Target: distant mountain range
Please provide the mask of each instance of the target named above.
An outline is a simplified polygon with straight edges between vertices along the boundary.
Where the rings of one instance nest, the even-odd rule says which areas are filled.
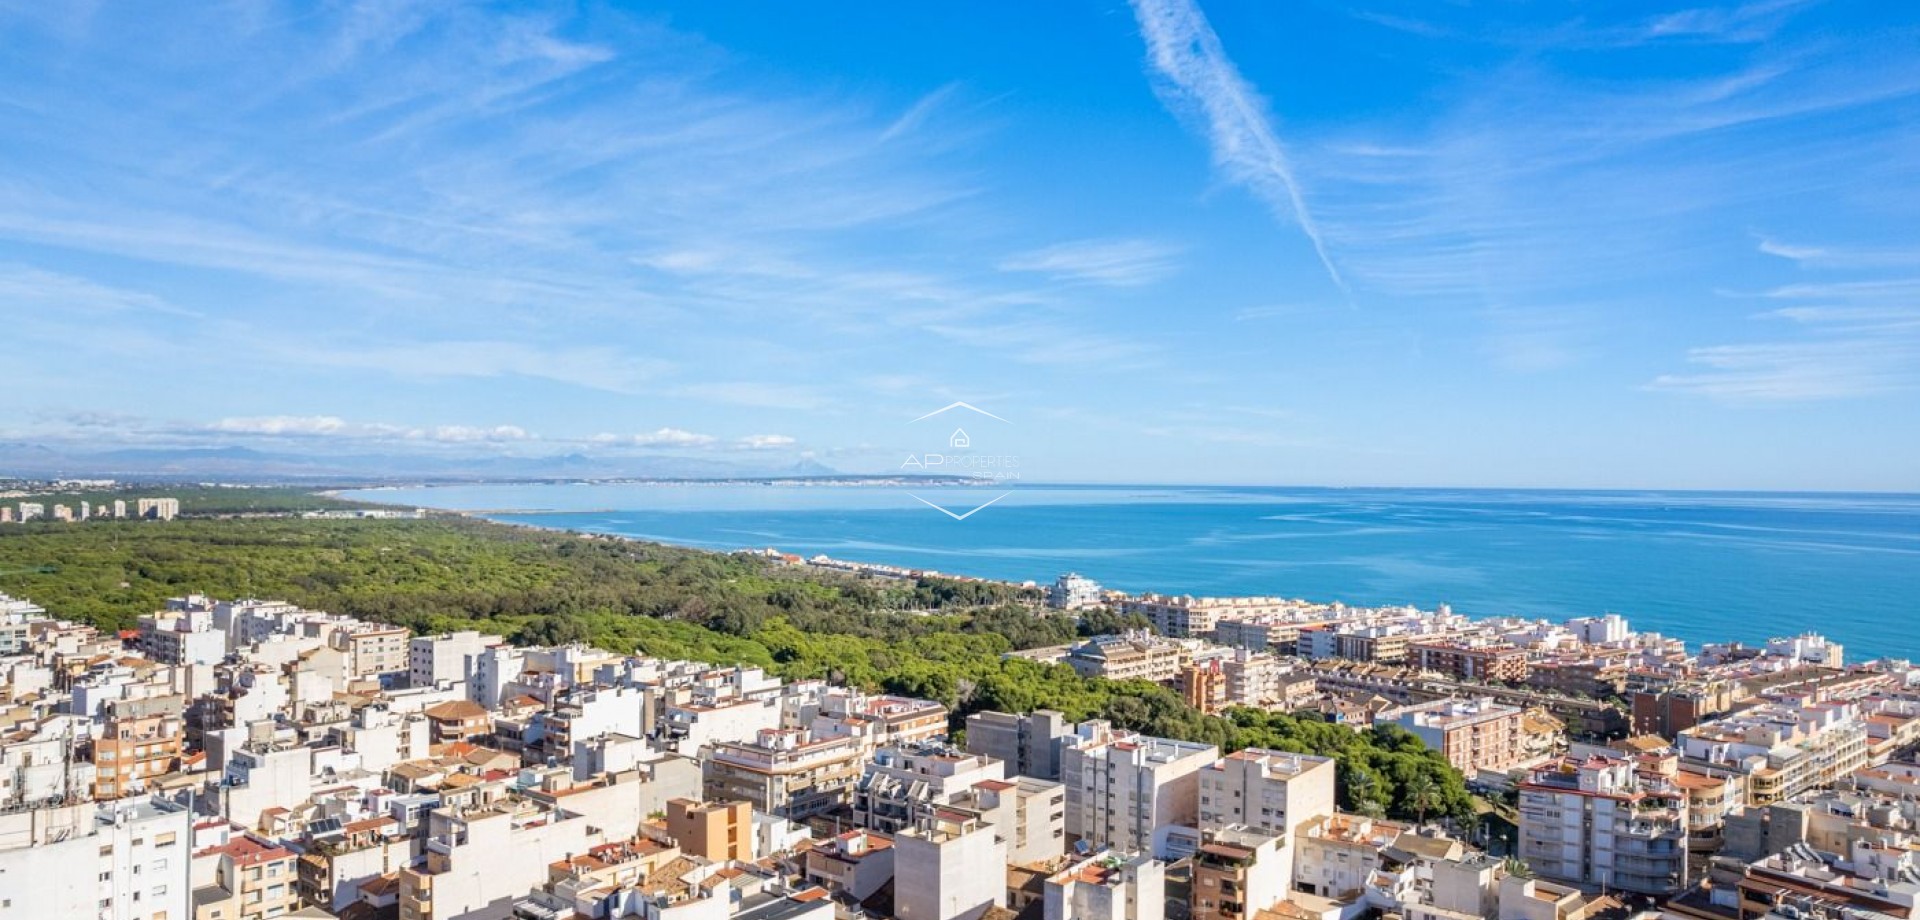
[[[814,461],[771,458],[765,463],[719,458],[675,456],[596,456],[574,453],[544,456],[385,454],[304,454],[264,451],[238,446],[199,448],[141,448],[83,451],[22,442],[0,442],[0,478],[100,478],[199,481],[213,480],[336,483],[538,479],[708,479],[835,476],[838,471]]]

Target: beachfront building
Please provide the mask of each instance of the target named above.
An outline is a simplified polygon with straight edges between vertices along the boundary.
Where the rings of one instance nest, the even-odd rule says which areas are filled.
[[[1102,590],[1099,583],[1075,573],[1067,573],[1058,577],[1048,592],[1048,605],[1056,609],[1075,610],[1097,607],[1102,604]]]
[[[1222,618],[1242,619],[1296,613],[1301,607],[1301,602],[1278,598],[1261,597],[1197,598],[1189,595],[1177,596],[1147,594],[1123,601],[1120,612],[1145,616],[1160,634],[1176,638],[1202,638],[1211,636]]]

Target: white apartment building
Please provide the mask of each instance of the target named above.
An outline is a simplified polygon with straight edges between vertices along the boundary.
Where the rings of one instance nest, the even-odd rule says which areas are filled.
[[[996,828],[976,818],[949,814],[932,816],[893,837],[894,863],[894,916],[900,920],[978,920],[995,907],[1005,908],[1007,847]]]
[[[1008,780],[983,780],[957,795],[945,806],[945,810],[976,816],[994,826],[1005,843],[1008,863],[1021,865],[1055,859],[1065,854],[1065,791],[1061,783],[1021,776]]]
[[[1857,704],[1842,702],[1798,704],[1788,703],[1764,704],[1684,730],[1678,738],[1681,754],[1690,768],[1709,775],[1738,775],[1746,778],[1748,804],[1767,805],[1816,786],[1826,785],[1870,763],[1870,736]]]
[[[1796,664],[1805,664],[1831,668],[1844,668],[1844,645],[1830,640],[1819,634],[1810,632],[1794,636],[1770,638],[1766,645],[1767,655],[1785,658]]]
[[[1120,612],[1139,614],[1146,617],[1161,634],[1175,638],[1206,637],[1213,633],[1218,622],[1225,616],[1240,619],[1268,616],[1298,615],[1302,607],[1301,602],[1280,598],[1261,597],[1197,598],[1189,595],[1177,596],[1147,594],[1123,601]]]
[[[1567,758],[1534,770],[1520,787],[1520,856],[1542,877],[1572,884],[1662,896],[1682,891],[1688,884],[1687,794],[1652,770],[1642,770],[1634,761],[1597,755],[1583,759]]]
[[[927,742],[882,747],[875,751],[854,788],[852,798],[853,821],[859,826],[890,835],[917,824],[937,807],[946,805],[981,782],[1006,780],[1004,762],[989,757],[964,753],[944,743]]]
[[[1282,844],[1274,854],[1272,870],[1282,878],[1292,878],[1296,832],[1314,819],[1334,814],[1336,764],[1331,758],[1252,748],[1232,753],[1206,766],[1198,772],[1198,825],[1202,832],[1222,832],[1232,828],[1278,836]]]
[[[1227,755],[1208,765],[1199,772],[1199,828],[1204,831],[1243,826],[1291,840],[1301,827],[1315,818],[1334,814],[1336,764],[1333,758],[1256,748],[1249,748]]]
[[[399,869],[401,920],[447,920],[451,918],[508,915],[512,901],[547,880],[548,864],[604,842],[605,833],[584,816],[532,807],[522,803],[466,809],[437,809],[429,815],[424,860],[417,866]]]
[[[1617,644],[1626,641],[1632,634],[1628,621],[1617,614],[1606,614],[1599,616],[1581,617],[1568,620],[1566,626],[1579,641],[1591,645]]]
[[[1156,847],[1156,830],[1193,825],[1198,818],[1198,774],[1218,758],[1218,749],[1211,745],[1145,736],[1113,729],[1106,721],[1092,721],[1079,724],[1074,738],[1062,751],[1062,779],[1066,793],[1066,834],[1093,847],[1108,847],[1128,852],[1164,852],[1164,840]]]
[[[226,633],[213,627],[213,616],[210,610],[170,611],[142,616],[138,619],[139,643],[143,655],[151,660],[166,664],[214,664],[224,659],[228,651]]]
[[[1074,610],[1100,606],[1102,601],[1102,590],[1099,584],[1076,573],[1067,573],[1058,577],[1048,591],[1048,606],[1058,609]]]
[[[177,498],[141,498],[137,500],[137,517],[144,519],[173,520],[179,515],[180,504]]]
[[[466,682],[475,672],[480,653],[489,647],[503,643],[502,637],[467,630],[431,636],[412,637],[408,645],[408,682],[413,687],[431,687],[442,681]]]
[[[45,918],[87,918],[91,920],[173,920],[191,917],[190,814],[186,807],[166,800],[124,799],[113,803],[73,805],[20,810],[0,815],[0,918],[26,920]]]

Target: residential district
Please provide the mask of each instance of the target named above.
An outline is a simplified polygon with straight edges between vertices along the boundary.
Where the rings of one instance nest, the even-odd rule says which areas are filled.
[[[1695,650],[1607,615],[1556,623],[1272,599],[1121,596],[1067,575],[1050,592],[1057,608],[1109,605],[1145,617],[1155,629],[1018,654],[1064,663],[1089,676],[1168,682],[1197,707],[1312,711],[1354,728],[1399,724],[1445,755],[1491,801],[1511,802],[1512,837],[1444,821],[1401,823],[1338,808],[1335,760],[1275,750],[1224,751],[1046,712],[969,714],[957,745],[943,704],[810,681],[781,682],[758,669],[615,654],[580,645],[522,648],[476,631],[429,636],[268,600],[177,597],[121,635],[63,621],[25,600],[0,597],[0,918],[259,920],[282,917],[765,920],[894,917],[910,920],[1250,920],[1912,917],[1920,886],[1920,766],[1906,759],[1920,735],[1920,676],[1903,662],[1846,663],[1841,647],[1814,634]]]

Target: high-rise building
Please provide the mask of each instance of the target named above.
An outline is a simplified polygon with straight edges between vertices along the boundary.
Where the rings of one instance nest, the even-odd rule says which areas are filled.
[[[1006,906],[1006,846],[996,828],[974,817],[937,813],[922,820],[918,826],[894,835],[894,916],[902,920],[978,920],[994,908]]]
[[[172,520],[176,518],[179,512],[179,500],[174,498],[142,498],[137,500],[136,506],[137,516],[143,519]],[[121,504],[116,502],[117,507]]]
[[[852,819],[859,826],[891,835],[918,824],[940,806],[945,806],[981,782],[1000,782],[1006,779],[1004,762],[989,756],[964,753],[942,742],[921,742],[878,748],[866,765],[852,795]]]
[[[1334,814],[1336,765],[1333,758],[1264,749],[1249,748],[1227,755],[1199,771],[1199,827],[1204,830],[1215,830],[1242,825],[1291,840],[1299,828],[1313,819]]]
[[[966,749],[969,753],[985,755],[1002,761],[1011,775],[1024,776],[1047,780],[1058,780],[1060,776],[1060,750],[1073,736],[1072,726],[1061,712],[1051,710],[1038,710],[1021,716],[985,710],[968,716],[966,723]]]
[[[848,802],[853,787],[862,774],[863,748],[860,738],[851,736],[815,738],[809,730],[762,729],[753,742],[721,742],[712,746],[704,760],[704,796],[710,800],[737,800],[750,802],[757,811],[798,820],[835,810]]]
[[[1520,855],[1539,876],[1576,885],[1607,888],[1657,896],[1670,895],[1686,888],[1688,881],[1687,795],[1661,774],[1658,766],[1608,756],[1594,756],[1582,759],[1566,758],[1534,770],[1520,787]]]
[[[1070,837],[1094,847],[1110,847],[1129,852],[1166,852],[1166,841],[1157,839],[1156,831],[1193,825],[1198,817],[1198,773],[1218,757],[1218,749],[1211,745],[1141,735],[1113,729],[1106,721],[1090,721],[1077,726],[1075,738],[1062,752],[1062,781],[1066,788],[1066,832]]]
[[[191,814],[185,806],[163,799],[126,799],[97,805],[93,803],[10,810],[0,814],[0,916],[26,918],[84,918],[102,920],[144,920],[192,917]]]
[[[1296,831],[1316,818],[1332,815],[1336,809],[1335,788],[1336,763],[1330,758],[1250,747],[1226,756],[1198,771],[1198,827],[1204,832],[1238,829],[1273,835],[1284,842],[1265,866],[1283,878],[1292,879]]]
[[[1052,608],[1072,610],[1096,607],[1101,604],[1102,589],[1099,584],[1076,573],[1069,573],[1059,576],[1049,590],[1048,603]]]

